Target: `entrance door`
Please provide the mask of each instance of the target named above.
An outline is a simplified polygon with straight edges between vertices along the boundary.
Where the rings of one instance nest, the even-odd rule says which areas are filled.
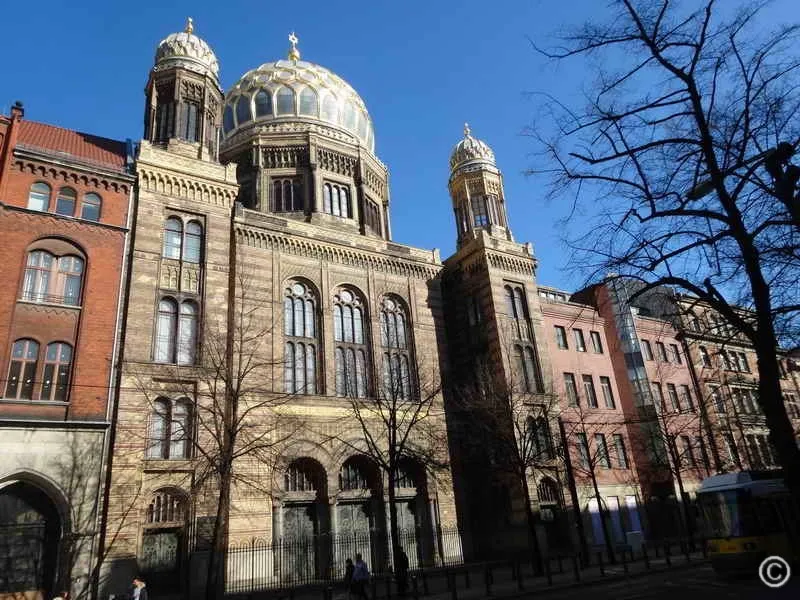
[[[23,597],[32,600],[46,599],[52,596],[56,584],[61,527],[57,510],[45,493],[30,484],[17,482],[0,489],[0,600]]]
[[[284,509],[282,556],[282,574],[285,580],[292,583],[300,583],[313,581],[316,577],[317,549],[316,544],[318,525],[315,503],[288,505]]]
[[[419,531],[418,527],[417,502],[415,498],[408,500],[397,500],[396,505],[397,518],[399,538],[399,542],[408,556],[410,568],[413,569],[418,568],[419,562],[419,545],[417,537]]]

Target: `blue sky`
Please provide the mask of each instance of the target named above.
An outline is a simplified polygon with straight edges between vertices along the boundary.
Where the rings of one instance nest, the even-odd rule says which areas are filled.
[[[518,241],[532,241],[540,264],[538,282],[570,289],[582,282],[580,275],[569,268],[558,222],[565,214],[566,202],[545,202],[543,183],[522,174],[535,160],[533,142],[521,132],[535,117],[530,92],[545,92],[570,101],[578,99],[589,77],[580,61],[555,66],[532,51],[529,38],[546,45],[560,28],[605,17],[606,3],[598,0],[553,1],[549,0],[404,0],[272,2],[143,0],[134,3],[42,0],[31,10],[16,11],[13,25],[3,31],[4,65],[0,89],[0,109],[5,114],[13,101],[23,100],[27,118],[110,137],[140,139],[142,132],[145,84],[157,43],[170,33],[182,30],[187,16],[194,17],[195,32],[209,43],[220,59],[222,88],[228,89],[244,72],[260,64],[286,57],[288,32],[296,30],[303,59],[323,65],[346,79],[363,96],[375,125],[377,154],[390,168],[393,232],[396,242],[441,249],[443,258],[455,250],[455,227],[447,189],[448,159],[453,145],[461,138],[464,121],[469,121],[474,135],[492,145],[503,173],[512,229]],[[783,0],[769,10],[776,15],[796,9],[791,0]]]

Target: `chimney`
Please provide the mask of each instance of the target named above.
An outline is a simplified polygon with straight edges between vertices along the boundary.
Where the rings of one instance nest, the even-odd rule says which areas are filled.
[[[24,110],[23,103],[18,99],[12,106],[10,112],[12,120],[18,121],[22,119],[24,115]]]
[[[9,172],[14,149],[18,137],[19,123],[22,119],[24,115],[24,110],[22,102],[18,100],[12,106],[10,112],[10,123],[6,130],[6,135],[0,138],[0,170],[0,202],[5,201]]]

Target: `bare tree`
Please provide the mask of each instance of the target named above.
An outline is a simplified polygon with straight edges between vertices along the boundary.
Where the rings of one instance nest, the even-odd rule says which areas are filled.
[[[538,51],[556,61],[576,57],[591,59],[596,79],[583,108],[575,110],[549,97],[542,109],[557,127],[551,136],[538,123],[531,128],[550,164],[530,171],[550,176],[555,196],[574,192],[574,218],[585,218],[583,201],[599,216],[590,234],[571,243],[593,280],[609,271],[644,282],[638,293],[666,284],[698,297],[753,344],[758,360],[760,402],[789,485],[800,488],[800,453],[781,398],[776,350],[780,342],[796,347],[800,333],[800,289],[796,284],[800,263],[800,229],[793,220],[791,203],[782,202],[776,187],[786,177],[772,163],[786,160],[776,155],[780,142],[800,140],[800,91],[794,83],[800,63],[796,55],[799,26],[786,24],[762,37],[756,36],[763,2],[745,3],[739,11],[724,10],[709,0],[699,10],[665,0],[655,2],[615,1],[608,23],[589,23],[562,36],[560,47]]]
[[[410,353],[385,354],[385,363],[380,365],[381,381],[375,383],[375,395],[358,394],[359,386],[352,371],[345,378],[343,391],[348,397],[350,410],[342,420],[340,433],[335,436],[338,441],[355,451],[369,457],[385,476],[388,483],[389,520],[393,565],[399,564],[400,539],[397,512],[396,486],[403,462],[410,461],[421,467],[421,476],[434,476],[448,466],[446,431],[440,377],[434,367],[424,367],[425,361],[416,361]]]
[[[176,442],[190,445],[193,469],[188,478],[193,497],[214,497],[215,505],[206,509],[214,511],[207,567],[206,596],[209,600],[223,597],[226,584],[226,559],[228,550],[232,487],[239,485],[254,488],[267,495],[274,493],[273,471],[280,462],[282,450],[303,426],[303,422],[283,408],[297,396],[293,393],[277,391],[276,373],[283,373],[284,363],[273,356],[271,345],[273,324],[267,304],[255,291],[254,269],[235,266],[241,259],[231,263],[227,311],[208,310],[199,339],[197,360],[193,366],[175,367],[169,390],[195,400],[192,426],[185,428],[173,419],[170,443]],[[152,384],[152,370],[144,369],[133,373],[139,390],[153,407],[165,390]]]
[[[532,560],[535,571],[540,573],[543,566],[530,493],[530,482],[537,479],[536,473],[552,475],[558,473],[557,455],[552,432],[558,410],[557,397],[535,389],[534,374],[525,375],[525,364],[516,364],[509,358],[501,375],[490,361],[479,358],[453,394],[455,404],[477,433],[476,440],[488,439],[490,447],[481,450],[492,452],[494,467],[511,478],[523,493],[525,503],[529,542],[532,550]],[[512,353],[507,351],[506,356],[511,357]]]

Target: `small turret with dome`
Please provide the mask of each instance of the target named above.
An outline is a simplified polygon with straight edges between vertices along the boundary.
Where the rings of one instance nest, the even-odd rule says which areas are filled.
[[[286,59],[265,63],[247,72],[226,92],[223,116],[223,136],[220,155],[223,162],[236,162],[241,200],[245,207],[263,212],[278,213],[287,218],[303,220],[333,228],[389,239],[388,206],[388,174],[386,168],[374,154],[375,142],[372,122],[363,99],[345,80],[324,67],[301,59],[297,36],[292,32],[288,37],[290,44]]]
[[[222,91],[219,82],[219,64],[216,56],[208,44],[194,33],[194,22],[190,16],[183,31],[170,34],[158,44],[146,89],[145,138],[150,142],[181,154],[215,161],[218,151],[217,143],[221,121]]]
[[[458,247],[477,236],[482,231],[493,237],[500,237],[510,241],[514,241],[508,223],[504,196],[502,174],[496,165],[495,156],[489,145],[473,136],[469,124],[464,124],[464,136],[454,147],[450,156],[450,166],[449,189],[454,208],[458,237]]]

